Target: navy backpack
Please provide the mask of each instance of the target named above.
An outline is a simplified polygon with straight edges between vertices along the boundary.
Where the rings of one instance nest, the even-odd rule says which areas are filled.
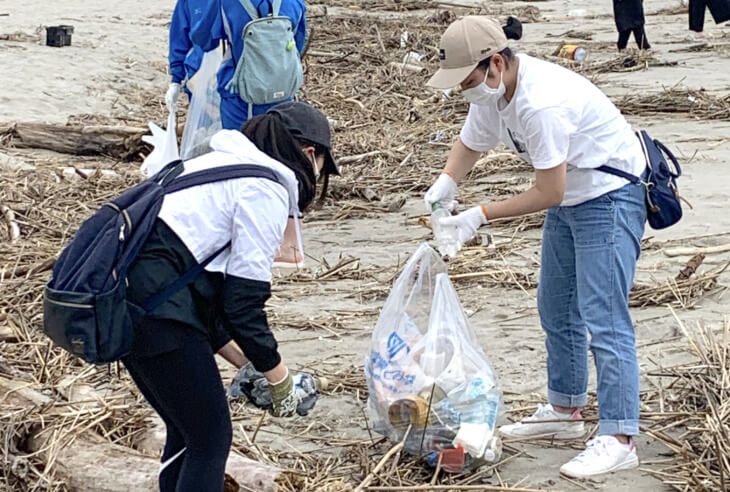
[[[44,290],[44,332],[59,346],[90,363],[106,363],[118,360],[129,353],[132,345],[134,330],[126,297],[127,282],[126,273],[150,234],[162,205],[165,195],[207,183],[245,177],[258,177],[280,182],[273,171],[261,166],[242,164],[217,167],[178,177],[185,168],[181,160],[169,164],[157,174],[133,187],[103,206],[81,225],[70,244],[63,250],[54,267],[52,277]],[[169,297],[193,281],[215,257],[230,246],[229,242],[204,261],[197,265],[140,307],[145,312],[152,311]]]
[[[678,191],[676,180],[681,174],[681,169],[676,158],[669,149],[656,139],[652,139],[643,129],[637,136],[640,140],[647,164],[648,170],[646,181],[642,181],[640,177],[631,174],[608,166],[601,166],[596,169],[623,178],[634,184],[641,184],[645,186],[646,190],[647,219],[651,227],[655,229],[661,229],[666,228],[678,222],[682,216],[681,200]],[[674,171],[670,168],[667,158],[672,162]]]

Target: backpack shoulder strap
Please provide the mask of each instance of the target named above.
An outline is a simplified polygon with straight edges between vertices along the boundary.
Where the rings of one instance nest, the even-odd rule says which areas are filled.
[[[166,193],[171,193],[203,184],[232,179],[248,177],[265,178],[280,184],[280,181],[274,171],[266,167],[249,164],[240,164],[217,167],[189,174],[164,185]],[[141,306],[144,311],[149,313],[159,306],[175,293],[189,284],[219,255],[231,246],[231,241],[228,242],[201,262],[190,269],[168,286],[148,300]]]
[[[247,177],[268,179],[280,184],[280,180],[274,171],[266,167],[252,164],[236,164],[231,165],[216,167],[192,173],[178,178],[165,185],[165,193],[168,194],[204,184],[238,178],[247,178]]]
[[[231,246],[231,241],[228,241],[225,245],[213,253],[203,261],[189,269],[187,272],[149,299],[141,306],[144,311],[148,313],[152,311],[166,301],[170,297],[178,291],[189,284],[194,280],[204,271],[205,267],[209,264],[220,254]]]
[[[252,0],[239,0],[240,3],[246,11],[251,19],[253,20],[261,18],[261,17],[251,1]]]
[[[282,0],[273,0],[271,7],[271,15],[274,16],[279,16]]]

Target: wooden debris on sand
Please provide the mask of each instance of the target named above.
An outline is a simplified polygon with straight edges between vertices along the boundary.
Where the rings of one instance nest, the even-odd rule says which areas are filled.
[[[625,96],[617,100],[616,104],[623,113],[630,115],[634,115],[658,113],[667,113],[684,114],[693,118],[708,119],[730,119],[730,94],[723,96],[717,96],[705,90],[686,89],[673,87],[654,94],[637,94]]]
[[[645,428],[646,434],[663,443],[674,453],[675,461],[664,467],[644,469],[668,486],[678,491],[721,491],[730,489],[730,364],[728,354],[730,339],[730,318],[726,319],[723,327],[717,331],[702,323],[687,328],[677,317],[681,331],[689,345],[689,352],[694,360],[688,363],[668,368],[660,368],[649,373],[650,378],[659,378],[658,389],[650,398],[645,398],[645,403],[658,410],[652,425]]]

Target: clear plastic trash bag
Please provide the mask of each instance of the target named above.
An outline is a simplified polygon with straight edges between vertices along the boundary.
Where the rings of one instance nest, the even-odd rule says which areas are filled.
[[[200,68],[187,84],[192,93],[191,100],[181,142],[180,156],[184,160],[188,160],[210,151],[209,144],[211,137],[222,129],[220,113],[220,96],[217,89],[217,73],[222,61],[221,47],[217,49],[204,54]]]
[[[170,111],[168,117],[167,126],[166,130],[161,128],[152,121],[148,125],[151,131],[152,135],[146,135],[142,137],[143,141],[153,146],[153,150],[144,160],[140,169],[147,177],[151,177],[169,163],[179,159],[178,144],[176,130],[176,116],[174,111]]]
[[[496,430],[496,421],[502,407],[502,394],[496,374],[470,328],[467,317],[447,273],[446,265],[431,247],[424,243],[414,254],[397,280],[384,306],[373,333],[370,353],[365,362],[365,372],[369,390],[368,411],[372,428],[397,443],[405,438],[405,451],[425,459],[434,465],[442,453],[442,466],[447,471],[455,472],[487,462],[497,461],[501,454],[501,445]]]

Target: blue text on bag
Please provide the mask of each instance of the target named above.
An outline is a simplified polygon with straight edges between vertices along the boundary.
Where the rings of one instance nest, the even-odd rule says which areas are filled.
[[[213,182],[246,177],[263,178],[278,182],[278,178],[272,170],[261,166],[242,164],[217,167],[178,177],[185,167],[181,160],[169,164],[156,175],[133,187],[103,206],[81,225],[70,244],[64,249],[54,267],[52,277],[44,291],[44,331],[57,345],[91,363],[105,363],[118,360],[130,352],[134,331],[126,297],[126,272],[143,246],[154,225],[166,194]],[[193,281],[215,257],[231,245],[228,243],[145,303],[141,308],[146,312],[151,312],[173,294]]]
[[[252,19],[243,29],[243,50],[237,63],[233,77],[225,88],[231,92],[240,96],[249,106],[248,114],[249,120],[253,114],[253,105],[261,105],[287,101],[295,96],[303,81],[303,71],[300,57],[294,38],[294,24],[290,18],[279,15],[282,0],[272,0],[271,5],[271,15],[262,17],[250,0],[238,0]]]
[[[651,228],[660,229],[666,228],[678,222],[682,216],[681,200],[678,191],[676,180],[681,174],[681,169],[676,158],[669,149],[656,139],[652,139],[643,129],[637,136],[641,143],[648,169],[646,180],[642,181],[640,177],[631,174],[608,166],[601,166],[596,169],[625,179],[634,184],[642,184],[646,189],[647,218]],[[667,157],[674,167],[674,173],[668,162]]]

